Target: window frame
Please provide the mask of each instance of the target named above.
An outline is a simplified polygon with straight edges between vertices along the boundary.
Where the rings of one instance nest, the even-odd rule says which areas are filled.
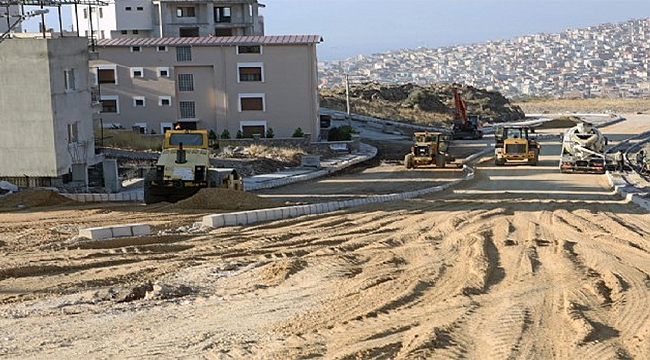
[[[115,112],[107,112],[103,111],[104,107],[102,103],[102,110],[99,112],[102,114],[120,114],[120,110],[119,97],[118,95],[100,95],[100,103],[107,100],[110,101],[115,101]]]
[[[66,92],[72,92],[76,91],[76,76],[75,78],[74,68],[72,68],[64,70],[64,88]]]
[[[256,45],[239,45],[236,47],[236,51],[237,55],[262,55],[263,53],[263,46],[260,44]],[[253,47],[257,47],[259,48],[259,52],[241,52],[242,48],[251,48]]]
[[[165,77],[168,78],[171,76],[170,72],[170,68],[168,67],[158,67],[157,69],[157,73],[159,78]],[[166,75],[163,75],[162,72],[165,71],[166,73]]]
[[[132,53],[137,52],[142,52],[142,47],[140,46],[132,46],[131,45],[130,50]]]
[[[118,65],[98,65],[94,68],[96,68],[95,77],[95,85],[105,84],[109,84],[118,85],[117,66]],[[103,70],[112,70],[113,72],[113,78],[114,82],[100,82],[99,72]]]
[[[146,107],[146,98],[143,96],[134,96],[132,97],[133,101],[133,106],[134,108],[141,107]],[[138,101],[142,101],[142,105],[138,105],[137,103]]]
[[[238,94],[238,112],[240,112],[257,111],[266,112],[266,106],[265,93],[242,93]],[[244,110],[242,104],[242,99],[252,99],[255,98],[261,98],[262,102],[262,109],[248,109]]]
[[[176,62],[188,62],[192,61],[192,47],[190,46],[177,46],[175,47],[176,51]],[[181,54],[181,50],[188,50],[183,54]],[[184,55],[185,56],[181,59],[180,55]]]
[[[170,96],[159,96],[158,99],[158,106],[166,106],[171,107],[172,105],[172,97]],[[164,99],[165,100],[169,102],[168,104],[163,104]]]
[[[177,76],[177,87],[179,92],[192,92],[195,90],[193,73],[178,73]]]
[[[176,6],[176,11],[175,13],[177,18],[196,18],[196,7],[192,6]],[[191,16],[190,14],[186,14],[186,10],[188,13],[191,12]],[[190,12],[189,9],[193,9]]]
[[[131,78],[144,78],[144,68],[142,67],[132,67],[130,68]],[[140,72],[140,76],[136,75],[136,72]]]
[[[68,124],[67,126],[68,144],[75,144],[79,143],[79,124],[78,120]]]
[[[192,100],[188,100],[184,101],[179,101],[179,119],[196,119],[196,102]],[[192,105],[193,116],[191,117],[185,117],[183,116],[183,112],[184,104],[192,104],[193,106]]]
[[[157,52],[166,52],[168,51],[168,47],[165,45],[158,45],[157,47],[156,45]]]
[[[264,63],[260,62],[254,62],[252,63],[237,63],[237,79],[238,83],[245,82],[260,82],[264,83],[265,81],[264,70]],[[260,70],[260,80],[242,80],[241,72],[240,72],[242,68],[259,68]]]

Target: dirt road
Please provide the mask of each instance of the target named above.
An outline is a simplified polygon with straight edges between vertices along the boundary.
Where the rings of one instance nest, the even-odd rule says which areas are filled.
[[[650,224],[647,212],[613,194],[602,175],[560,174],[557,168],[559,142],[544,142],[540,166],[494,167],[488,163],[478,168],[476,179],[446,192],[426,197],[244,227],[223,228],[196,234],[181,233],[143,238],[85,242],[71,239],[71,228],[83,224],[155,220],[159,230],[172,229],[176,221],[188,225],[197,214],[185,214],[174,207],[148,208],[62,209],[2,214],[0,286],[0,356],[11,358],[241,358],[278,359],[315,357],[336,358],[479,358],[484,359],[527,358],[650,358],[650,261]],[[650,128],[648,118],[639,118],[604,129],[614,141]],[[378,187],[391,172],[376,169]],[[343,193],[359,196],[357,190],[343,191],[353,181],[338,185]],[[297,189],[286,197],[300,197]]]

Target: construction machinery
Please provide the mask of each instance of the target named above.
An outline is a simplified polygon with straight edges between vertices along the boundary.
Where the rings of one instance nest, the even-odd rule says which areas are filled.
[[[454,100],[455,106],[453,118],[453,139],[481,139],[483,136],[482,123],[480,115],[468,114],[465,103],[461,97],[459,91],[455,87],[454,92]]]
[[[454,157],[448,153],[449,146],[451,142],[451,135],[439,132],[414,132],[414,143],[409,154],[405,155],[404,162],[405,168],[410,169],[422,165],[430,165],[434,164],[438,168],[444,168],[446,164],[455,161]]]
[[[566,131],[563,137],[562,151],[559,166],[561,172],[569,172],[578,171],[598,173],[604,173],[609,167],[613,165],[611,160],[605,154],[605,147],[607,144],[607,138],[595,127],[590,123],[586,122],[582,122],[571,128]]]
[[[165,201],[174,202],[190,197],[197,193],[200,189],[209,187],[216,188],[225,188],[237,190],[243,190],[243,181],[234,169],[224,168],[214,168],[210,166],[210,152],[208,144],[208,130],[168,130],[165,134],[163,149],[155,167],[147,172],[144,181],[144,200],[147,204]]]
[[[495,128],[494,132],[495,140],[495,165],[499,166],[504,165],[509,162],[522,162],[534,166],[538,164],[541,146],[532,135],[534,131],[533,128],[526,126],[500,126]]]

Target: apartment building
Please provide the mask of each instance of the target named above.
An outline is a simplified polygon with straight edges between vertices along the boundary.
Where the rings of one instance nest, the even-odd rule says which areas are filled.
[[[263,17],[259,15],[259,8],[265,6],[256,0],[199,0],[195,1],[177,0],[118,0],[106,6],[84,6],[82,12],[77,12],[77,19],[73,26],[78,27],[80,34],[88,37],[92,34],[97,39],[120,38],[173,37],[234,36],[264,36],[264,26]]]
[[[13,37],[0,44],[0,126],[3,130],[0,134],[0,178],[9,180],[17,184],[29,186],[53,186],[74,180],[73,173],[77,173],[82,181],[87,178],[87,166],[95,163],[91,95],[88,84],[89,79],[87,41],[83,38],[71,37],[46,39]],[[29,183],[24,183],[21,179],[30,179]]]
[[[290,137],[298,126],[315,141],[319,136],[318,112],[319,108],[316,46],[321,40],[320,35],[296,36],[257,36],[146,38],[128,38],[99,40],[97,44],[98,59],[90,62],[91,70],[100,89],[102,107],[101,120],[105,127],[114,126],[139,129],[147,133],[161,133],[178,125],[184,128],[197,128],[214,130],[219,135],[226,129],[233,137],[240,130],[246,137],[257,133],[263,138],[270,128],[277,137]]]

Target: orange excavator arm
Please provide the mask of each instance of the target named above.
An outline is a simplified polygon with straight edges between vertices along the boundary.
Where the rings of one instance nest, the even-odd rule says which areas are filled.
[[[466,106],[460,95],[460,94],[457,88],[454,88],[455,113],[455,122],[464,127],[468,124],[468,118],[467,113]]]

